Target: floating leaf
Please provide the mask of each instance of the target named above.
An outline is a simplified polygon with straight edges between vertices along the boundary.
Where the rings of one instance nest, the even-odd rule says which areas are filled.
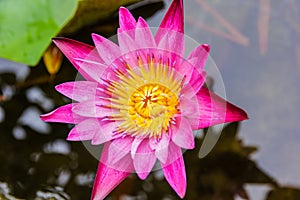
[[[61,32],[61,34],[70,34],[74,33],[83,27],[87,26],[92,25],[102,20],[106,19],[116,12],[120,6],[123,6],[127,5],[141,1],[142,0],[112,0],[114,1],[108,0],[78,0],[78,8],[75,15],[69,23],[65,26]]]
[[[279,187],[274,189],[269,192],[266,198],[266,200],[296,200],[300,199],[300,190],[298,188],[286,187]]]
[[[51,42],[51,38],[55,36],[66,23],[75,13],[77,6],[77,0],[53,0],[49,1],[43,0],[38,1],[34,0],[0,0],[0,57],[30,65],[36,65],[44,51]]]

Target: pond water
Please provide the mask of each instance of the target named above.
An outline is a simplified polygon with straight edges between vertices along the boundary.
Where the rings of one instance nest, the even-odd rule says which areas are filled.
[[[248,111],[250,120],[243,122],[240,135],[245,143],[257,146],[260,150],[252,156],[261,167],[281,184],[300,187],[300,175],[299,170],[300,158],[297,154],[300,149],[299,140],[300,142],[299,128],[300,110],[298,106],[300,102],[300,49],[300,22],[300,2],[291,0],[281,1],[239,1],[241,0],[203,2],[195,0],[186,3],[187,22],[186,31],[188,35],[201,42],[208,43],[212,46],[211,56],[219,68],[223,78],[227,98]],[[218,32],[229,34],[236,34],[227,39]],[[213,10],[232,26],[219,19]]]
[[[262,0],[258,1],[232,0],[225,1],[217,0],[185,0],[185,29],[187,36],[199,43],[207,43],[211,45],[211,59],[217,67],[222,78],[213,76],[215,91],[240,107],[246,110],[250,119],[239,124],[239,130],[236,124],[231,124],[224,129],[214,150],[201,160],[198,155],[203,140],[201,133],[197,141],[197,148],[185,153],[185,162],[189,181],[186,199],[238,199],[247,198],[257,200],[300,199],[300,169],[300,136],[299,131],[300,111],[299,106],[300,100],[300,3],[296,0]],[[34,68],[0,59],[0,85],[1,89],[0,110],[0,199],[65,199],[89,199],[98,162],[86,149],[84,143],[64,141],[71,126],[62,124],[49,124],[41,121],[38,116],[70,101],[54,90],[54,85],[76,79],[76,72],[66,58],[60,70],[50,82],[48,73],[42,62]],[[155,171],[143,183],[133,174],[106,199],[178,199],[161,175],[161,171]],[[144,13],[150,26],[154,27],[158,26],[170,2],[165,0],[163,8],[161,3],[153,3],[134,10],[136,14]],[[90,43],[90,31],[109,36],[115,33],[116,15],[109,21],[81,31],[77,34],[69,37]]]

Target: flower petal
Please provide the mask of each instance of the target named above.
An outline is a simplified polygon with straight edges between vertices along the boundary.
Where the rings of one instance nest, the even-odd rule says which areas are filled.
[[[115,61],[116,59],[120,58],[121,54],[120,50],[118,45],[117,45],[113,42],[101,36],[96,34],[92,34],[92,37],[98,52],[101,57],[107,65],[109,65]]]
[[[179,196],[179,197],[183,198],[185,196],[186,190],[186,174],[184,162],[182,155],[181,150],[179,147],[172,143],[170,143],[169,146],[169,151],[168,160],[165,164],[161,162],[163,172],[166,179],[170,185]]]
[[[202,87],[200,91],[197,93],[198,109],[195,113],[188,116],[187,117],[191,124],[192,124],[193,130],[197,130],[218,124],[229,122],[241,121],[249,118],[246,113],[246,112],[234,105],[228,102],[214,93],[210,91],[206,88]]]
[[[102,118],[107,117],[113,114],[113,110],[105,107],[108,104],[103,100],[99,99],[96,101],[91,100],[89,101],[81,102],[73,106],[72,111],[78,115],[86,117],[91,117]]]
[[[97,119],[91,118],[83,121],[76,125],[70,132],[67,138],[67,140],[74,141],[78,141],[91,140],[94,136],[95,134],[99,134],[100,124],[100,123]]]
[[[136,51],[137,48],[133,38],[129,36],[128,32],[121,32],[119,28],[118,30],[118,41],[121,52],[123,55],[130,52]]]
[[[192,73],[189,81],[189,85],[192,86],[193,90],[194,89],[197,93],[203,85],[205,81],[206,77],[206,72],[204,71],[199,71],[195,69],[194,69],[193,73]]]
[[[96,93],[97,85],[99,85],[95,82],[85,81],[77,81],[75,82],[66,82],[56,86],[55,89],[62,94],[69,98],[79,102],[83,101],[92,100],[96,98]]]
[[[156,43],[151,31],[146,21],[141,17],[139,17],[136,27],[135,32],[135,42],[139,48],[145,49],[146,48],[154,48],[156,47]]]
[[[166,31],[164,34],[164,35],[158,43],[158,49],[163,51],[164,53],[164,58],[169,58],[171,66],[173,66],[176,64],[176,60],[180,58],[181,59],[183,58],[184,54],[184,35],[181,33],[176,32],[167,30]]]
[[[80,73],[86,80],[91,80],[91,77],[82,69],[81,68],[81,62],[75,62],[74,58],[75,59],[90,60],[94,62],[103,63],[103,61],[99,56],[95,48],[95,47],[86,44],[73,40],[65,38],[61,38],[57,37],[59,38],[54,38],[53,41],[56,45],[64,54]]]
[[[130,31],[130,30],[134,30],[136,27],[136,21],[134,17],[132,15],[129,10],[124,7],[120,7],[119,12],[119,23],[121,31],[121,32],[126,31],[130,34],[133,39],[134,37],[134,31]]]
[[[102,151],[102,155],[100,161],[106,165],[119,171],[130,172],[132,172],[134,169],[132,160],[129,152],[123,156],[123,155],[118,158],[120,159],[115,159],[110,156],[113,155],[117,155],[119,153],[114,154],[111,152],[112,148],[116,148],[114,150],[118,147],[115,147],[116,144],[112,144],[113,141],[110,141],[105,143]],[[122,143],[123,150],[127,151],[127,147],[124,146],[130,146],[128,142],[129,140],[129,138],[126,142],[125,140],[123,145]],[[114,147],[110,147],[113,145]]]
[[[178,60],[177,59],[176,65],[175,63],[174,67],[177,73],[181,75],[183,77],[184,77],[185,82],[188,82],[189,81],[194,70],[194,66],[191,63],[187,62],[187,60],[183,58],[184,59]]]
[[[110,145],[108,151],[108,162],[112,164],[113,165],[121,159],[130,152],[133,140],[133,137],[129,137],[129,136],[127,137],[121,138],[113,140]]]
[[[99,163],[94,183],[91,199],[96,200],[102,200],[130,174],[131,173],[127,172],[119,171],[115,169],[108,166],[101,162],[99,162]]]
[[[79,122],[85,119],[86,118],[76,115],[78,114],[73,113],[72,109],[75,104],[67,104],[56,109],[49,113],[41,115],[40,117],[43,121],[48,122],[52,122],[69,123],[74,124]]]
[[[143,142],[144,138],[142,138],[136,137],[133,141],[131,149],[131,156],[133,160],[135,156],[135,155],[140,144]]]
[[[190,77],[190,80],[186,80],[188,81],[188,84],[185,85],[181,92],[187,97],[191,98],[192,97],[198,93],[198,92],[202,87],[205,81],[206,77],[206,72],[204,71],[198,71],[195,67]]]
[[[209,55],[210,50],[210,46],[207,44],[202,44],[194,49],[187,59],[189,63],[191,63],[197,70],[202,71],[205,65],[207,59]]]
[[[155,40],[158,45],[158,48],[162,49],[170,53],[170,55],[164,55],[164,57],[166,57],[170,58],[170,63],[172,66],[176,63],[176,59],[179,55],[179,58],[183,58],[184,52],[184,22],[183,5],[183,1],[181,0],[173,0],[163,20],[162,21],[158,30],[155,37]]]
[[[198,110],[198,105],[196,97],[190,98],[188,98],[184,96],[183,95],[180,99],[180,103],[179,108],[182,116],[186,117],[190,115],[196,113],[194,112]]]
[[[155,147],[151,146],[153,150],[154,148],[155,150],[155,154],[156,156],[160,161],[165,163],[167,161],[168,155],[168,148],[170,140],[170,137],[165,133],[163,133],[161,138],[160,141],[157,142]],[[153,145],[153,143],[150,143],[150,145]]]
[[[143,180],[146,179],[153,167],[157,159],[154,152],[150,147],[149,143],[149,139],[144,139],[139,146],[138,145],[137,152],[133,160],[134,167],[137,174],[138,174],[139,178]]]
[[[81,69],[82,70],[87,74],[88,74],[91,79],[100,83],[103,72],[107,69],[107,65],[102,63],[99,63],[97,62],[84,59],[75,58],[74,61],[74,63],[80,65]]]
[[[133,168],[132,161],[129,155],[121,160],[116,164],[120,164],[124,170],[117,170],[117,169],[106,164],[107,163],[108,155],[108,149],[110,144],[107,142],[104,146],[101,157],[96,174],[91,199],[96,200],[102,200],[116,187],[133,171]]]
[[[195,146],[194,136],[193,133],[192,128],[188,120],[183,117],[177,117],[176,120],[176,124],[171,126],[172,136],[172,141],[177,145],[182,148],[187,149],[193,149]]]
[[[139,65],[138,62],[137,56],[139,55],[137,49],[138,51],[138,49],[134,40],[127,32],[120,32],[120,29],[118,29],[118,40],[121,52],[123,56],[123,61],[127,61],[125,62],[129,64],[129,66],[134,67]],[[120,65],[118,65],[118,68],[123,69],[119,67],[125,66],[124,65],[123,63]]]
[[[119,125],[115,122],[113,122],[107,121],[109,122],[104,121],[99,124],[100,125],[100,129],[98,133],[93,136],[91,144],[96,145],[102,144],[113,139],[114,139],[114,137],[113,133],[116,129],[118,126]]]
[[[162,38],[165,34],[166,31],[163,29],[165,29],[177,32],[184,33],[184,20],[183,5],[183,1],[181,0],[173,0],[171,5],[170,6],[161,23],[158,31],[156,35],[156,42],[158,43]]]

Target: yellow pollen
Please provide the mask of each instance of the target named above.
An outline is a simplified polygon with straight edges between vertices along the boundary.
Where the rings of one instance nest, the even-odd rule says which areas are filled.
[[[159,137],[162,133],[162,131],[167,131],[170,123],[174,115],[178,112],[177,108],[178,100],[175,94],[173,94],[171,90],[164,86],[157,84],[146,84],[137,89],[131,96],[128,103],[129,107],[129,117],[132,122],[135,122],[138,127],[140,133],[148,134],[151,138],[151,136]]]
[[[114,94],[110,97],[111,104],[111,108],[115,110],[115,114],[109,117],[113,120],[121,122],[116,133],[123,133],[134,136],[151,137],[160,138],[163,133],[167,132],[170,124],[174,120],[174,116],[178,113],[179,97],[182,85],[182,80],[177,78],[173,68],[160,62],[155,63],[153,59],[148,59],[146,65],[143,64],[141,59],[139,57],[139,66],[135,69],[134,69],[126,63],[123,64],[127,66],[127,72],[123,73],[118,73],[119,80],[114,82],[106,89]]]

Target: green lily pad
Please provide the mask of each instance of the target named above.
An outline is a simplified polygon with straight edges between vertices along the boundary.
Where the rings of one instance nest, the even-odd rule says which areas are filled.
[[[300,199],[300,190],[299,188],[287,187],[279,187],[275,188],[268,193],[266,197],[266,200],[296,200]]]
[[[128,5],[142,1],[143,0],[78,0],[78,8],[75,15],[74,16],[62,30],[60,33],[61,35],[72,34],[76,33],[79,30],[83,27],[84,27],[95,24],[112,16],[117,11],[120,6],[124,6]]]
[[[40,59],[44,51],[51,42],[51,38],[55,36],[74,14],[77,7],[77,0],[25,0],[0,0],[0,57],[18,62],[24,63],[30,65],[36,65]]]

